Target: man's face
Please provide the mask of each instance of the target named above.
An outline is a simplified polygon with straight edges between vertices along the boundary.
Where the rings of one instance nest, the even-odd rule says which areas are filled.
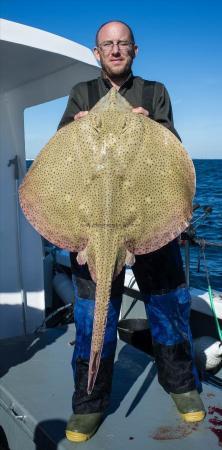
[[[121,48],[117,45],[111,46],[110,50],[104,49],[103,44],[101,47],[100,45],[106,42],[111,41],[115,42],[122,41],[126,41],[131,42],[131,37],[128,28],[124,25],[117,22],[113,22],[106,25],[100,30],[98,38],[98,46],[94,50],[94,54],[96,58],[100,63],[102,68],[109,77],[114,78],[122,77],[126,75],[130,72],[134,57],[136,56],[138,50],[136,45],[131,45]]]

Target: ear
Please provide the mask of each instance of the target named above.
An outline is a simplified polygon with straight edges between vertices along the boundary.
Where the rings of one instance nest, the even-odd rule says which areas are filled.
[[[100,63],[100,55],[99,51],[97,47],[94,47],[93,51],[94,55],[98,62],[99,61]]]
[[[137,56],[138,52],[138,46],[136,45],[134,45],[134,58]]]

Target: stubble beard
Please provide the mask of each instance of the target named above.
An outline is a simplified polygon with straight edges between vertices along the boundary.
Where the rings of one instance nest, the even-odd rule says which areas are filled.
[[[116,68],[116,70],[112,70],[104,61],[100,60],[101,67],[103,71],[107,77],[114,81],[122,80],[123,79],[127,78],[131,71],[132,63],[133,63],[133,59],[132,59],[127,62],[127,64],[122,68]]]

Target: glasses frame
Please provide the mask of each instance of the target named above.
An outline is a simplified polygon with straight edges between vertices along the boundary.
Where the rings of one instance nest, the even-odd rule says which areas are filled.
[[[100,43],[97,47],[98,48],[105,53],[113,50],[114,45],[117,45],[119,49],[123,50],[125,48],[126,50],[132,48],[135,44],[134,42],[130,41],[123,40],[111,41],[112,40],[108,41],[108,40]],[[107,43],[108,48],[104,48],[104,44]],[[125,43],[122,48],[120,47],[121,43]],[[108,45],[109,44],[111,45]]]

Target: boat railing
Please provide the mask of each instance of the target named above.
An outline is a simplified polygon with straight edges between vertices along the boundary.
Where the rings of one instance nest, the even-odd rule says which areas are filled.
[[[184,246],[185,260],[185,270],[186,282],[189,287],[190,283],[190,246],[198,246],[202,251],[204,258],[205,256],[205,248],[207,247],[222,248],[222,243],[213,242],[206,239],[197,235],[197,229],[204,221],[209,215],[213,209],[211,206],[207,205],[202,207],[203,211],[199,216],[192,221],[189,226],[181,235],[179,239],[180,245]],[[201,207],[198,203],[193,206],[193,212],[194,212]]]

